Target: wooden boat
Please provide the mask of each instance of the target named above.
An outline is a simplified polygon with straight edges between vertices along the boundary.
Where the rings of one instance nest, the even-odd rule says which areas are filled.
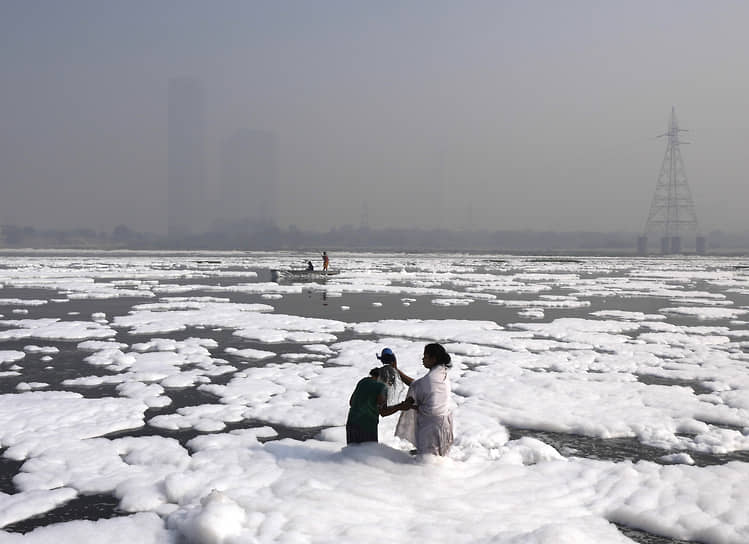
[[[271,281],[277,282],[282,280],[301,281],[312,281],[323,280],[330,276],[338,275],[341,271],[328,269],[327,271],[318,270],[296,269],[271,269]]]

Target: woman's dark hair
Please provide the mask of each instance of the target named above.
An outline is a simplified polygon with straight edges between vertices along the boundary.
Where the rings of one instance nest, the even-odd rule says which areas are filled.
[[[438,364],[444,365],[448,368],[452,367],[451,359],[450,355],[446,351],[444,347],[438,343],[431,343],[426,345],[424,349],[424,353],[429,356],[434,358]]]

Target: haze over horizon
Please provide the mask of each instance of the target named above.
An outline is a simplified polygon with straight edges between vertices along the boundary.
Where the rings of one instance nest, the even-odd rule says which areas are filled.
[[[744,163],[749,87],[747,66],[749,3],[663,0],[659,2],[448,1],[352,2],[192,1],[3,0],[0,11],[0,224],[109,230],[121,223],[137,231],[167,232],[167,91],[170,78],[187,75],[200,81],[205,95],[205,174],[210,195],[218,196],[220,144],[241,129],[267,131],[277,140],[279,226],[321,230],[346,224],[358,226],[366,213],[369,226],[616,231],[639,231],[644,225],[667,143],[662,138],[673,105],[688,143],[681,150],[701,230],[749,231],[744,209],[748,193]]]

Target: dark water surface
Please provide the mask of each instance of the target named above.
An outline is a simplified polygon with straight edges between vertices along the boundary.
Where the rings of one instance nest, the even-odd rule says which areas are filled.
[[[98,494],[96,495],[81,495],[62,505],[41,515],[31,517],[13,524],[7,525],[1,530],[17,533],[25,533],[44,526],[76,520],[86,520],[95,521],[101,519],[108,519],[119,516],[131,515],[131,513],[122,511],[118,509],[119,500],[112,495]]]

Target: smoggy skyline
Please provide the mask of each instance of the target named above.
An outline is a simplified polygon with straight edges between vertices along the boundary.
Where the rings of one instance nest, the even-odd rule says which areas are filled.
[[[168,0],[153,2],[3,0],[0,11],[0,224],[109,230],[120,223],[139,231],[166,232],[168,212],[168,80],[187,76],[200,81],[205,97],[205,191],[215,199],[221,194],[221,145],[239,131],[264,131],[276,137],[278,225],[322,230],[367,219],[369,226],[568,230],[637,231],[643,229],[666,146],[663,137],[673,105],[688,143],[681,150],[701,230],[748,231],[744,210],[748,192],[745,162],[748,82],[747,65],[749,4],[738,1],[595,2],[513,1],[304,2]]]

